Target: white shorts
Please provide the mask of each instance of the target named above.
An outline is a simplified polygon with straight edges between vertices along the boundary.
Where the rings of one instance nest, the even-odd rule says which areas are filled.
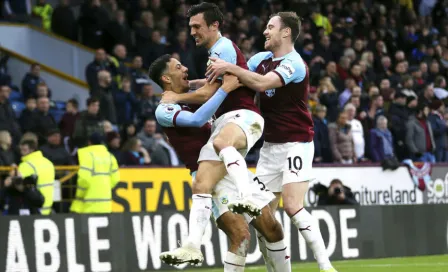
[[[207,143],[201,150],[199,157],[198,162],[203,161],[221,161],[213,146],[213,140],[217,137],[224,126],[229,123],[234,123],[238,125],[244,132],[246,136],[247,141],[247,145],[246,149],[242,150],[237,150],[242,154],[244,158],[250,150],[260,138],[262,134],[264,127],[264,119],[257,113],[253,111],[243,109],[229,112],[223,115],[214,121],[212,128],[212,133],[210,138]]]
[[[227,205],[232,201],[238,197],[238,191],[235,185],[227,174],[216,186],[213,192],[212,197],[212,212],[215,222],[220,216],[229,211]],[[251,199],[253,203],[260,207],[264,207],[268,205],[275,197],[275,195],[269,191],[265,185],[259,181],[259,180],[252,172],[248,170],[248,174],[251,181],[250,185],[253,192]],[[248,223],[252,222],[252,218],[246,214],[243,215]],[[196,172],[192,174],[194,183]]]
[[[256,169],[256,175],[268,188],[272,192],[282,192],[282,186],[289,183],[309,181],[314,179],[312,171],[312,166],[314,154],[314,142],[300,142],[278,143],[272,143],[264,142],[263,146],[260,151],[260,157]]]

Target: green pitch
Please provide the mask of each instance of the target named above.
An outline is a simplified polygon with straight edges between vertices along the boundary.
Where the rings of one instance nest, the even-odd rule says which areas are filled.
[[[448,272],[448,255],[441,255],[437,256],[426,256],[416,257],[396,258],[378,259],[362,260],[340,261],[333,262],[334,267],[340,272]],[[317,263],[294,263],[291,271],[306,272],[318,272]],[[214,272],[223,271],[223,268],[217,269],[198,268],[196,269],[187,269],[186,272]],[[244,271],[257,272],[264,272],[267,270],[263,267],[255,266],[248,266]]]

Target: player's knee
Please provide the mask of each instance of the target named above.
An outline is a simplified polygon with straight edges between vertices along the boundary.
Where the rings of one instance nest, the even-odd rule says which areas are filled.
[[[232,144],[229,140],[222,138],[224,137],[217,136],[213,141],[213,146],[216,152],[219,154],[220,151],[225,148],[232,145]]]
[[[270,224],[267,228],[265,238],[267,242],[272,243],[274,243],[283,240],[284,236],[283,230],[281,224],[277,221],[275,221],[275,224]]]
[[[304,201],[298,201],[293,197],[284,197],[283,200],[284,210],[287,214],[290,217],[294,215],[300,210],[304,207],[303,202]]]
[[[238,249],[238,255],[245,256],[247,252],[249,245],[251,237],[249,229],[247,225],[244,227],[245,226],[240,226],[232,229],[229,239],[230,239],[230,243],[234,246],[233,247]]]

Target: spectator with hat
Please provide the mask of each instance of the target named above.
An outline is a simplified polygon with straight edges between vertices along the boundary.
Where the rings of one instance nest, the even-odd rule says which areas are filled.
[[[51,161],[55,165],[61,165],[59,166],[68,165],[72,165],[73,163],[71,157],[63,145],[60,131],[56,128],[48,130],[47,137],[47,143],[40,147],[44,157]]]
[[[436,148],[435,155],[437,162],[448,162],[447,152],[448,146],[447,136],[448,128],[443,116],[445,112],[445,106],[441,100],[433,100],[430,105],[431,112],[428,117],[428,120],[431,125],[432,130]]]

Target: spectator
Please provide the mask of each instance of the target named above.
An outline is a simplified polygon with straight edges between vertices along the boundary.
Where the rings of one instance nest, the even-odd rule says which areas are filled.
[[[330,78],[326,77],[320,80],[318,90],[319,95],[320,93],[319,99],[322,105],[326,106],[327,110],[328,121],[330,122],[334,122],[336,120],[338,112],[338,94],[334,86],[331,82]]]
[[[156,131],[157,125],[155,119],[149,119],[144,122],[143,128],[141,132],[137,134],[137,138],[141,141],[143,147],[148,151],[151,156],[151,162],[153,165],[166,166],[170,166],[170,160],[169,155],[167,151],[163,146],[159,144],[159,142]]]
[[[133,137],[135,138],[131,138],[124,144],[123,149],[123,154],[122,156],[123,160],[123,164],[127,166],[146,165],[151,163],[151,159],[149,155],[147,150],[142,146],[142,141],[137,138]]]
[[[149,118],[155,118],[155,112],[159,102],[158,98],[154,95],[153,88],[154,87],[150,84],[144,84],[143,87],[142,92],[142,96],[139,102],[139,116],[138,116],[140,120],[145,120]]]
[[[10,133],[7,131],[0,131],[0,166],[10,166],[15,165],[16,161],[17,163],[16,155],[13,149],[12,148],[12,139]]]
[[[406,125],[409,116],[409,112],[406,106],[407,96],[400,92],[395,95],[393,104],[390,107],[388,114],[390,129],[392,135],[395,153],[398,159],[401,161],[408,157],[407,148],[405,144],[406,140]]]
[[[430,124],[427,119],[427,117],[430,109],[426,106],[419,106],[416,111],[415,115],[411,115],[406,125],[406,144],[409,150],[411,157],[413,161],[426,162],[435,162],[435,156],[432,154],[436,146],[434,141],[432,129]]]
[[[106,25],[103,36],[104,44],[105,48],[107,52],[112,53],[113,48],[118,44],[121,44],[125,46],[125,48],[132,49],[132,44],[131,35],[132,31],[127,23],[126,18],[125,11],[121,9],[115,12],[115,18]]]
[[[114,131],[112,132],[107,133],[106,138],[107,136],[107,143],[108,151],[115,156],[116,159],[119,165],[122,165],[122,151],[120,150],[121,142],[120,134]]]
[[[446,89],[446,81],[445,77],[441,76],[437,76],[434,83],[434,89],[433,96],[434,94],[437,98],[438,99],[443,100],[447,98],[448,96],[448,92]]]
[[[123,80],[122,89],[114,93],[114,98],[115,106],[117,114],[117,124],[122,125],[128,123],[133,122],[136,116],[136,110],[138,107],[138,102],[134,94],[131,89],[131,79],[126,76]]]
[[[74,164],[71,157],[65,148],[62,143],[61,136],[59,129],[56,128],[49,131],[47,135],[47,143],[40,147],[43,155],[55,165],[59,166],[70,165]]]
[[[435,144],[435,156],[437,162],[448,162],[448,157],[446,157],[447,153],[448,145],[447,137],[448,127],[443,117],[445,112],[445,105],[439,100],[433,100],[430,106],[431,112],[428,117],[428,120],[431,125],[432,130]]]
[[[314,137],[313,141],[315,146],[314,163],[332,163],[332,157],[329,137],[326,116],[327,111],[325,106],[321,105],[317,105],[315,109],[313,115],[314,129]]]
[[[121,44],[118,44],[114,46],[113,54],[114,56],[109,58],[110,61],[113,67],[114,71],[113,76],[114,74],[114,80],[118,87],[121,88],[122,80],[123,77],[127,75],[129,71],[127,67],[124,63],[128,61],[127,56],[127,51],[125,46]]]
[[[176,42],[170,48],[170,54],[175,52],[179,54],[181,63],[188,68],[189,74],[189,78],[197,78],[195,70],[195,63],[193,54],[191,54],[195,47],[188,38],[188,33],[186,29],[182,29],[177,33]],[[250,50],[252,48],[248,48],[246,44],[246,49]],[[250,58],[246,58],[247,60]]]
[[[349,187],[343,185],[339,179],[335,179],[330,182],[330,186],[328,188],[325,186],[319,183],[313,186],[311,190],[315,192],[318,196],[318,206],[335,205],[356,205],[360,204],[356,200],[354,195]]]
[[[340,77],[337,71],[337,66],[335,62],[333,61],[329,61],[326,67],[325,74],[325,76],[330,77],[332,83],[336,88],[338,90],[343,90],[344,88],[344,83]],[[348,86],[348,87],[350,90],[352,86]]]
[[[124,125],[122,130],[121,132],[121,136],[122,142],[126,142],[129,139],[136,136],[137,135],[137,131],[136,127],[134,123],[129,123]]]
[[[31,14],[32,10],[30,0],[4,0],[3,2],[2,0],[3,6],[3,10],[7,19],[8,19],[21,22],[27,22],[28,20],[28,16]]]
[[[89,136],[95,133],[100,135],[104,135],[103,120],[104,120],[99,113],[100,103],[99,99],[91,97],[87,99],[87,110],[81,113],[79,119],[75,123],[75,127],[73,135],[74,143],[79,147],[85,147],[88,143]]]
[[[29,97],[37,97],[36,88],[37,90],[37,85],[43,81],[40,77],[40,72],[41,68],[39,64],[35,63],[31,65],[30,72],[28,72],[25,76],[22,81],[22,92],[25,99]]]
[[[98,49],[95,54],[95,58],[93,62],[89,63],[90,64],[86,67],[85,72],[86,79],[90,89],[95,89],[99,86],[97,84],[98,82],[98,72],[102,70],[107,70],[111,72],[113,68],[111,64],[108,59],[108,58],[104,49]]]
[[[334,123],[330,123],[328,127],[329,129],[329,134],[330,144],[332,152],[333,157],[333,161],[338,163],[349,164],[356,163],[356,155],[354,149],[353,138],[350,125],[347,122],[347,114],[344,112],[339,113],[337,121]]]
[[[355,154],[358,161],[364,160],[365,147],[364,130],[362,125],[360,121],[356,119],[355,120],[356,113],[356,109],[354,105],[352,104],[347,104],[344,108],[345,113],[346,111],[347,117],[347,124],[350,124],[353,139],[354,149]]]
[[[54,9],[51,20],[51,25],[52,31],[56,34],[73,41],[77,41],[78,39],[77,26],[77,22],[74,13],[72,9],[69,5],[69,0],[60,0],[60,4]]]
[[[91,90],[91,96],[99,97],[101,106],[100,109],[100,114],[104,119],[109,121],[113,124],[117,124],[117,120],[116,111],[113,98],[113,94],[115,90],[115,86],[112,83],[111,73],[105,70],[103,70],[98,73],[98,81],[97,88]]]
[[[361,88],[358,86],[356,86],[356,83],[354,79],[352,78],[347,78],[345,81],[345,85],[346,87],[344,91],[339,95],[339,107],[342,108],[343,108],[349,99],[353,94],[353,92],[358,93],[358,91],[360,95],[361,91]],[[356,88],[356,91],[353,90]]]
[[[156,29],[154,29],[151,34],[151,41],[150,46],[146,48],[143,52],[142,56],[144,57],[144,63],[147,67],[156,59],[160,56],[164,55],[167,50],[166,45],[162,43],[162,37],[160,31]]]
[[[33,16],[41,17],[42,21],[42,28],[48,31],[51,31],[51,20],[53,11],[53,7],[45,0],[37,0],[37,4],[33,7],[32,12]]]
[[[386,159],[394,157],[393,140],[392,134],[387,126],[387,118],[383,116],[379,116],[377,120],[377,124],[375,128],[370,131],[370,153],[371,157],[374,162],[381,162]]]
[[[50,99],[51,97],[51,90],[50,90],[45,82],[39,82],[41,83],[37,84],[36,90],[36,94],[35,98],[45,97]]]
[[[81,14],[79,19],[79,23],[82,31],[82,42],[85,46],[97,49],[102,47],[102,42],[103,31],[105,27],[109,20],[107,12],[101,5],[100,0],[91,0],[85,2],[81,8]]]
[[[9,86],[2,85],[4,86],[0,86],[0,130],[4,130],[9,131],[13,138],[13,142],[17,144],[16,140],[20,138],[21,134],[19,125],[17,122],[15,113],[8,99],[10,95],[11,90]]]
[[[57,124],[53,116],[49,113],[50,105],[49,99],[45,97],[41,97],[37,99],[37,110],[33,113],[32,118],[32,122],[30,123],[30,127],[24,128],[24,131],[30,131],[37,134],[39,141],[39,145],[43,144],[46,140],[46,136],[51,129],[57,128]]]
[[[137,96],[138,97],[140,97],[142,93],[142,89],[145,84],[147,84],[146,85],[150,83],[149,77],[144,69],[142,69],[143,64],[143,60],[141,56],[135,56],[133,60],[132,65],[130,70],[130,74],[132,78],[132,89]]]
[[[66,111],[62,117],[62,118],[59,124],[59,128],[63,137],[72,137],[75,129],[75,124],[80,115],[79,112],[79,105],[77,100],[75,99],[69,99],[66,105]]]
[[[103,122],[104,134],[106,134],[110,132],[113,132],[114,131],[114,127],[108,120],[104,120]]]
[[[29,128],[33,126],[32,121],[33,123],[33,119],[32,117],[34,116],[36,109],[36,99],[33,97],[28,97],[26,100],[26,108],[22,111],[19,119],[19,123],[22,129],[27,128]]]
[[[311,18],[312,18],[316,26],[321,27],[324,29],[325,33],[325,35],[330,35],[332,32],[332,25],[329,19],[322,14],[319,6],[315,6],[312,10]]]
[[[152,12],[148,11],[143,11],[143,8],[142,11],[140,18],[141,21],[136,28],[135,34],[136,46],[137,51],[138,55],[145,57],[147,48],[151,45],[151,40],[152,34],[154,27],[154,23],[153,16]]]
[[[45,198],[41,192],[37,190],[35,184],[37,184],[36,176],[30,176],[24,179],[20,177],[8,178],[5,182],[5,187],[0,190],[0,211],[5,215],[10,215],[23,216],[33,214],[40,214],[40,208],[44,205]]]
[[[420,105],[421,104],[429,107],[435,97],[434,96],[435,90],[432,85],[433,84],[429,84],[425,86],[423,91],[418,100],[419,100]]]

